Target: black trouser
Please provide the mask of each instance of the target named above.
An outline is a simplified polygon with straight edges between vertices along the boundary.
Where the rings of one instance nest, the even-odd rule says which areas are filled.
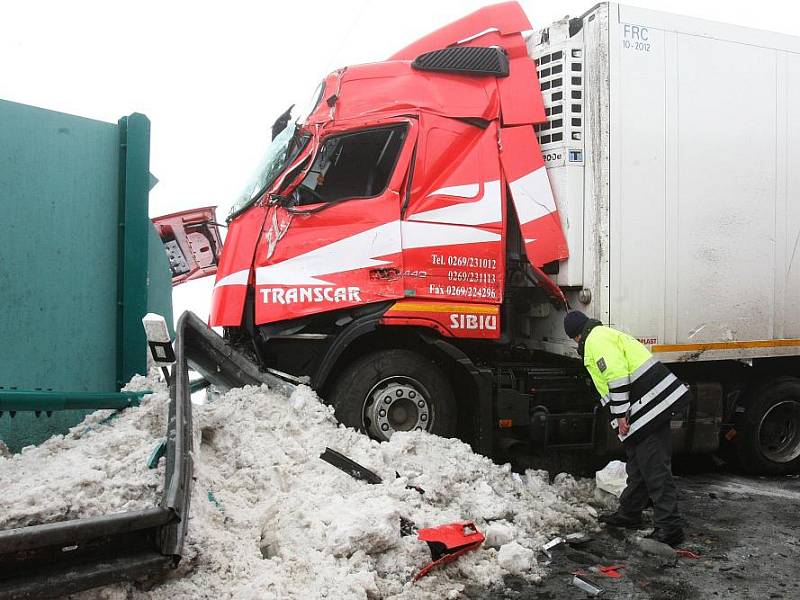
[[[646,506],[649,497],[653,501],[655,526],[667,530],[672,530],[682,527],[683,522],[678,512],[676,487],[672,477],[671,468],[672,443],[670,421],[664,423],[641,440],[624,443],[627,459],[626,469],[627,475],[627,485],[621,495],[619,512],[627,516],[638,517]]]

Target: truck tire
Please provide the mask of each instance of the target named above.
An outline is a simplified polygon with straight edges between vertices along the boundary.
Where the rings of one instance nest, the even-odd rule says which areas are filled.
[[[333,405],[337,419],[342,423],[369,434],[374,440],[387,441],[395,431],[422,430],[445,437],[454,437],[457,430],[457,412],[452,386],[440,368],[430,359],[409,350],[394,349],[376,352],[364,356],[347,366],[334,385],[329,401]]]
[[[742,467],[747,471],[754,474],[770,474],[777,475],[800,471],[800,379],[789,377],[780,377],[768,383],[756,391],[740,418],[737,428],[737,452]]]

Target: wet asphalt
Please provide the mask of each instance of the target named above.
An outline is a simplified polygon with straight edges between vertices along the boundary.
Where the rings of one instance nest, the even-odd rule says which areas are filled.
[[[655,555],[644,550],[635,538],[647,533],[609,527],[592,533],[593,539],[579,546],[561,545],[554,550],[545,576],[540,584],[530,584],[519,578],[507,577],[503,585],[493,589],[467,588],[462,596],[470,600],[583,599],[592,597],[572,584],[575,573],[579,573],[604,590],[599,597],[630,600],[677,600],[723,598],[747,599],[800,598],[800,476],[770,477],[749,476],[709,461],[692,460],[683,465],[677,462],[674,469],[680,493],[680,505],[687,524],[687,541],[680,546],[693,552],[698,558]],[[598,566],[625,565],[617,571],[621,577],[610,577],[599,571]],[[540,564],[549,560],[541,554]]]

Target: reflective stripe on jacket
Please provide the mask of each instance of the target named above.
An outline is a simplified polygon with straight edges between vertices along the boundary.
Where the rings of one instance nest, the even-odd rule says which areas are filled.
[[[627,417],[629,422],[629,434],[619,438],[625,442],[643,438],[649,430],[669,419],[672,412],[689,401],[689,389],[679,380],[639,342],[627,334],[598,324],[589,331],[584,344],[584,363],[601,397],[601,403],[609,408],[612,428],[617,429],[616,418]]]

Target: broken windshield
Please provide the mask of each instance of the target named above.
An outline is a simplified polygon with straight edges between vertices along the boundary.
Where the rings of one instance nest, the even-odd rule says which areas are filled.
[[[271,142],[251,179],[242,191],[238,199],[234,202],[228,217],[229,221],[251,205],[262,196],[265,191],[274,183],[279,175],[292,163],[308,144],[310,135],[299,135],[300,128],[308,116],[319,104],[325,88],[323,81],[317,87],[308,106],[300,114],[298,118],[288,124]],[[293,106],[276,121],[276,126],[284,117],[289,121]]]
[[[298,136],[299,125],[291,122],[281,133],[277,135],[267,149],[254,175],[240,195],[238,200],[233,204],[229,217],[232,218],[251,205],[269,188],[279,175],[297,156],[308,142],[309,136]]]

